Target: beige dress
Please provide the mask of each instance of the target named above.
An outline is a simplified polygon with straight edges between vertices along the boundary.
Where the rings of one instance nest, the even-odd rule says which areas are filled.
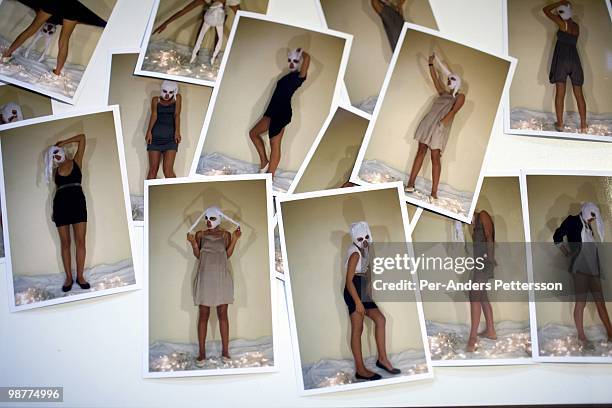
[[[425,144],[432,150],[439,149],[443,152],[449,137],[452,121],[447,127],[439,122],[452,108],[455,102],[455,97],[448,93],[444,93],[435,99],[432,106],[427,114],[423,118],[419,124],[415,133],[414,139]]]
[[[225,240],[223,234],[202,234],[200,245],[200,255],[198,269],[194,282],[193,291],[194,303],[197,305],[203,305],[212,307],[225,304],[232,304],[234,300],[234,295],[233,280],[229,271]]]

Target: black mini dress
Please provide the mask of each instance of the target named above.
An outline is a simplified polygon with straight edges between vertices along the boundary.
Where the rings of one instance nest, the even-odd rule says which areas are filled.
[[[41,10],[52,15],[48,21],[49,23],[61,25],[64,19],[75,21],[80,23],[104,28],[107,22],[79,1],[77,0],[17,0],[21,3],[31,8],[36,11]]]
[[[557,33],[557,39],[553,54],[548,81],[552,84],[560,82],[565,83],[569,75],[572,85],[577,86],[582,86],[584,82],[584,74],[577,48],[577,43],[578,37],[567,32],[559,30]]]
[[[53,201],[53,210],[52,219],[57,227],[75,224],[87,221],[87,213],[86,200],[81,186],[82,176],[81,170],[75,161],[73,161],[73,167],[71,173],[65,177],[61,175],[56,170],[54,179],[57,187]]]
[[[306,79],[306,77],[300,79],[300,71],[290,72],[279,79],[277,83],[271,99],[263,116],[271,118],[268,133],[270,138],[277,136],[287,124],[291,122],[292,115],[291,100],[293,95]]]

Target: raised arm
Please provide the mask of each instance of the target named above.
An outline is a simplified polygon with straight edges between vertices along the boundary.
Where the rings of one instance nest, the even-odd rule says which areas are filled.
[[[232,255],[236,244],[238,240],[241,236],[241,229],[239,227],[231,234],[225,230],[226,249],[227,256],[229,259]]]
[[[562,5],[570,4],[568,3],[570,2],[566,0],[562,0],[548,5],[543,8],[543,11],[546,16],[553,21],[560,27],[563,27],[564,23],[563,19],[552,11],[556,9],[556,8]]]
[[[353,282],[353,279],[360,256],[359,252],[353,252],[350,256],[347,263],[346,281],[345,286],[352,298],[356,306],[356,311],[364,316],[365,313],[365,309],[362,303],[356,288]]]
[[[180,116],[182,104],[182,97],[179,93],[176,97],[175,110],[174,116],[175,126],[175,132],[174,136],[176,144],[181,142],[180,121]]]
[[[205,0],[193,0],[193,1],[170,17],[159,25],[153,32],[153,34],[160,33],[165,30],[170,23],[181,17],[189,12],[195,8],[204,4],[205,4]]]
[[[428,63],[430,75],[432,79],[432,81],[439,95],[440,95],[445,92],[445,88],[444,86],[439,78],[438,73],[434,65],[435,54],[433,54],[428,57]]]
[[[151,144],[152,140],[152,130],[157,120],[157,109],[158,97],[153,97],[151,103],[151,111],[150,118],[147,130],[145,137],[147,144]]]
[[[86,141],[85,134],[78,134],[68,139],[60,141],[55,146],[62,147],[67,144],[74,143],[78,143],[77,151],[73,159],[79,167],[82,167],[82,162],[86,145]]]
[[[310,63],[311,56],[306,52],[304,50],[302,53],[302,59],[303,59],[300,71],[299,77],[304,79],[307,75]]]

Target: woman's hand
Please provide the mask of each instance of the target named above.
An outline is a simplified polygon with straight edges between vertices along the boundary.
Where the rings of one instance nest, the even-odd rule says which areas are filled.
[[[452,120],[452,115],[446,115],[438,122],[442,125],[446,127],[450,126],[450,124]]]
[[[174,137],[175,141],[177,144],[181,142],[181,136],[179,132],[175,132]]]
[[[240,227],[238,227],[232,234],[232,240],[236,241],[241,237],[242,233]]]
[[[356,312],[362,315],[365,315],[365,308],[362,302],[361,303],[360,301],[356,303]]]
[[[187,233],[187,241],[191,243],[191,244],[195,244],[196,242],[195,234],[189,233]]]
[[[167,23],[162,23],[158,28],[153,31],[153,34],[157,34],[163,32],[167,27]]]
[[[152,142],[152,137],[153,139],[152,132],[148,131],[146,134],[145,139],[147,144],[151,144]]]
[[[433,64],[435,59],[435,53],[432,53],[428,58],[428,64]]]

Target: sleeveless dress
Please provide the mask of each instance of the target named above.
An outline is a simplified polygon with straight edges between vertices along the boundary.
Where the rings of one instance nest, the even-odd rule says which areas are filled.
[[[234,300],[234,293],[233,280],[228,268],[228,261],[224,236],[223,234],[203,234],[200,241],[200,255],[198,269],[194,282],[193,289],[194,304],[212,307],[225,304],[232,304]]]
[[[54,180],[57,187],[53,200],[53,210],[52,219],[57,227],[75,224],[87,221],[87,213],[86,200],[81,186],[82,176],[81,170],[75,161],[73,161],[73,167],[71,173],[66,176],[59,175],[59,170],[55,172]]]
[[[551,84],[560,82],[565,83],[569,75],[573,85],[580,86],[584,84],[584,74],[577,48],[577,43],[578,37],[567,32],[559,30],[556,34],[557,38],[552,59],[549,76],[549,80]]]
[[[432,150],[438,149],[444,151],[446,145],[449,137],[452,123],[447,126],[445,126],[439,122],[452,108],[455,102],[455,97],[448,93],[444,93],[436,97],[428,113],[423,117],[416,130],[414,139],[425,144]]]
[[[483,257],[488,254],[487,247],[487,242],[484,229],[480,219],[480,212],[474,222],[473,248],[474,258]],[[494,266],[492,263],[487,261],[484,268],[482,270],[474,269],[473,279],[477,281],[485,281],[494,277]],[[495,242],[495,232],[493,226],[493,239]]]
[[[268,131],[269,138],[277,136],[285,126],[291,122],[292,115],[291,100],[293,95],[306,79],[306,77],[302,78],[299,77],[299,71],[290,72],[282,77],[278,80],[274,91],[272,97],[264,114],[271,119]]]
[[[371,271],[371,257],[367,256],[365,259],[362,255],[358,247],[355,252],[359,253],[360,257],[360,262],[357,266],[361,266],[361,270],[356,270],[354,275],[352,281],[357,291],[359,298],[364,306],[365,309],[374,309],[378,308],[375,302],[373,302],[370,295],[368,294],[369,278]],[[343,292],[343,296],[345,303],[347,306],[349,315],[356,311],[356,303],[345,285]]]
[[[396,47],[404,22],[403,18],[389,2],[385,0],[383,0],[383,8],[379,16],[380,16],[389,43],[392,51],[394,51]]]
[[[79,1],[77,0],[17,0],[21,3],[31,8],[36,11],[41,10],[52,15],[47,22],[58,25],[62,23],[63,19],[77,21],[80,23],[104,28],[107,22]]]
[[[157,107],[157,119],[152,129],[152,141],[147,147],[147,151],[157,151],[164,152],[170,150],[178,150],[178,145],[175,140],[174,136],[175,132],[175,123],[176,101],[169,105],[163,105],[158,102]]]

